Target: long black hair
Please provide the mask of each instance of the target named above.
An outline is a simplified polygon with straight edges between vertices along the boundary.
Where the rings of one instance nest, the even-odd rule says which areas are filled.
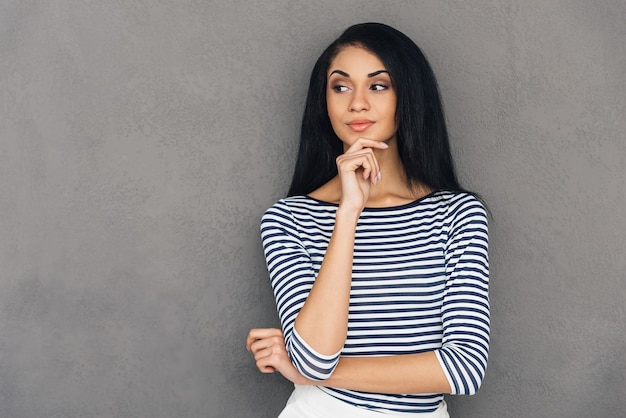
[[[317,61],[312,71],[300,133],[300,143],[295,170],[288,195],[309,194],[337,175],[336,159],[343,151],[343,144],[333,130],[328,116],[326,99],[327,75],[331,62],[342,49],[348,46],[362,47],[378,56],[388,72],[397,97],[396,118],[398,129],[396,136],[400,158],[404,168],[409,186],[421,184],[434,191],[439,190],[462,191],[457,179],[451,155],[443,108],[437,83],[433,72],[426,58],[418,46],[408,37],[390,26],[379,23],[362,23],[350,27],[324,51]]]

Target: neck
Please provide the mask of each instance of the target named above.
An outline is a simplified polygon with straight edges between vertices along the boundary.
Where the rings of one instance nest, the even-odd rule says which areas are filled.
[[[431,191],[423,185],[416,185],[413,187],[409,187],[405,171],[398,152],[397,141],[393,138],[387,142],[390,148],[383,150],[374,150],[382,175],[381,181],[370,189],[370,194],[366,206],[374,207],[379,206],[393,206],[410,202],[422,197]]]
[[[365,207],[387,207],[396,206],[412,202],[428,194],[432,191],[424,186],[419,184],[409,188],[405,171],[399,156],[396,140],[393,138],[387,142],[389,148],[382,150],[378,149],[374,150],[375,155],[382,173],[382,179],[375,185],[371,186],[367,202]],[[323,201],[339,203],[341,199],[341,183],[338,175],[327,183],[309,194],[310,196]]]

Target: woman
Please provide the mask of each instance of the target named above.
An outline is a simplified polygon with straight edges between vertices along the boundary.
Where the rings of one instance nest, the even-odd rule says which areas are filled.
[[[384,24],[366,23],[350,27],[324,51],[313,69],[301,130],[301,141],[295,172],[288,197],[279,201],[263,215],[261,227],[263,244],[282,329],[252,329],[246,342],[262,373],[277,370],[296,385],[281,417],[369,417],[390,416],[449,417],[442,394],[474,394],[481,384],[487,364],[489,337],[487,222],[485,209],[478,199],[460,187],[454,171],[440,97],[432,70],[419,48],[407,36]]]

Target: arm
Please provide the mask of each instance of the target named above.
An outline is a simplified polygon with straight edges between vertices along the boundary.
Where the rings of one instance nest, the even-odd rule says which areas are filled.
[[[359,213],[355,211],[349,212],[341,212],[337,210],[335,225],[321,268],[304,305],[300,311],[295,321],[295,327],[298,333],[311,349],[323,355],[335,355],[340,352],[346,339],[347,329],[353,254],[356,225]]]
[[[451,391],[448,381],[434,352],[423,352],[425,353],[377,357],[341,357],[338,365],[330,378],[320,384],[326,386],[361,391],[394,394],[410,393],[415,394],[438,393],[450,393]]]
[[[295,329],[295,322],[315,281],[315,271],[309,252],[301,240],[296,218],[287,203],[280,201],[264,214],[261,224],[261,235],[269,274],[273,291],[275,296],[278,313],[284,335],[285,352],[298,370],[303,375],[313,379],[322,380],[328,377],[335,367],[340,353],[325,355],[312,349]],[[271,338],[267,333],[251,330],[248,338],[249,346],[258,362],[260,355],[270,355],[272,352],[258,354],[256,351],[267,345],[280,348],[276,341],[262,341]]]
[[[261,226],[262,237],[270,279],[276,300],[279,317],[284,334],[284,344],[291,361],[302,375],[315,380],[324,380],[332,373],[339,359],[340,352],[346,337],[349,299],[350,281],[344,279],[335,271],[336,275],[330,277],[329,266],[336,258],[336,270],[351,269],[352,255],[352,248],[345,245],[351,236],[349,228],[335,228],[317,279],[309,253],[300,239],[298,228],[290,208],[283,202],[279,202],[264,214]],[[328,300],[328,310],[324,310],[315,300]],[[318,339],[322,339],[325,344],[313,346]],[[255,333],[258,339],[269,338],[262,334]],[[321,326],[314,326],[317,320]],[[332,336],[324,339],[325,334]]]
[[[341,357],[335,370],[330,377],[322,382],[306,380],[283,364],[276,369],[296,384],[314,384],[356,390],[385,393],[438,393],[473,394],[478,390],[484,376],[487,361],[489,338],[488,270],[487,247],[487,224],[484,209],[473,199],[466,199],[451,209],[453,213],[446,246],[446,287],[442,309],[442,319],[444,327],[444,336],[441,348],[431,352],[383,357]]]
[[[318,385],[363,391],[394,394],[403,393],[450,393],[450,387],[438,361],[433,352],[405,355],[378,357],[341,357],[337,366],[332,375],[324,381],[310,379],[303,377],[290,361],[286,351],[281,331],[277,329],[252,329],[249,334],[246,345],[247,349],[253,352],[259,370],[264,373],[272,373],[277,370],[286,378],[296,384],[303,385]]]
[[[444,330],[442,347],[435,352],[451,387],[451,394],[473,394],[477,392],[485,375],[488,357],[490,332],[490,316],[488,291],[489,281],[488,246],[488,231],[486,210],[474,197],[465,196],[450,207],[450,216],[451,220],[446,247],[446,285],[442,310],[442,318]]]
[[[346,339],[355,231],[358,218],[369,193],[370,181],[375,183],[378,178],[378,167],[370,147],[387,148],[386,144],[360,139],[344,154],[337,159],[342,183],[342,200],[335,215],[333,231],[319,272],[316,276],[307,250],[300,241],[298,227],[287,204],[279,203],[264,215],[262,223],[262,238],[269,273],[284,333],[286,349],[297,369],[308,378],[322,380],[330,376],[338,361],[340,352]]]
[[[384,393],[434,393],[473,394],[477,392],[485,375],[489,345],[488,253],[488,237],[486,213],[483,206],[472,197],[464,196],[451,206],[449,216],[451,220],[445,249],[446,259],[446,286],[442,306],[442,320],[444,331],[442,347],[436,350],[422,353],[382,357],[342,357],[333,375],[321,385],[355,390]]]
[[[337,355],[341,350],[345,342],[347,333],[354,245],[357,222],[368,198],[371,185],[377,183],[380,171],[372,148],[384,149],[389,147],[384,143],[363,139],[359,139],[342,155],[337,158],[337,164],[341,185],[341,200],[336,212],[334,228],[321,267],[305,303],[295,321],[295,327],[303,340],[307,342],[310,348],[323,355]]]
[[[348,310],[350,303],[350,290],[352,278],[352,262],[356,224],[369,194],[370,184],[379,181],[379,167],[371,148],[386,149],[386,144],[360,138],[344,154],[336,159],[342,188],[342,198],[334,218],[334,228],[319,271],[316,276],[307,250],[300,241],[298,226],[293,215],[285,204],[276,206],[266,213],[263,218],[261,234],[269,273],[285,338],[286,349],[297,369],[306,377],[322,380],[328,378],[336,366],[345,341],[348,327]]]

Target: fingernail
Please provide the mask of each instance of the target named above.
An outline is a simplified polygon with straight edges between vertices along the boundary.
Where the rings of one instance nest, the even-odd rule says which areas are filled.
[[[382,173],[380,170],[377,175],[377,181],[380,181],[382,178]]]
[[[387,143],[383,142],[380,143],[380,144],[383,148],[387,148],[389,147]]]

